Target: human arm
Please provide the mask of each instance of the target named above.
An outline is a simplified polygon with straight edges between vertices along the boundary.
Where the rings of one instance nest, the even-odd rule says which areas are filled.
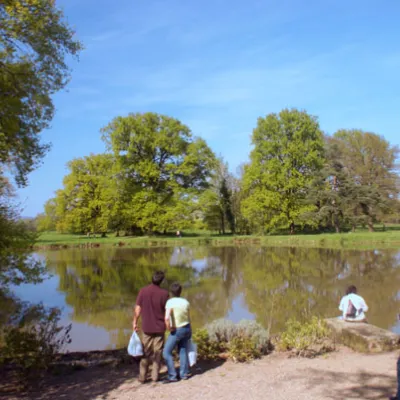
[[[166,329],[172,332],[176,329],[171,324],[171,318],[173,313],[173,309],[171,308],[166,308],[165,319]]]
[[[138,321],[140,317],[141,313],[141,307],[138,305],[136,305],[134,311],[133,325],[133,329],[134,331],[138,331]]]
[[[340,302],[339,309],[340,311],[344,312],[345,308],[345,303],[344,305],[345,301],[345,298],[343,297]]]
[[[360,306],[361,306],[360,309],[360,311],[366,312],[368,311],[368,307],[364,299],[362,299]]]

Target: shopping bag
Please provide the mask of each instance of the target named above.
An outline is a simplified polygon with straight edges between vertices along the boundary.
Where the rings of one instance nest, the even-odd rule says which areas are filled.
[[[196,364],[197,360],[197,345],[191,340],[189,340],[188,345],[188,356],[190,368]]]
[[[127,349],[129,354],[133,357],[139,357],[143,356],[143,347],[140,339],[137,333],[138,332],[133,332],[133,333],[130,339],[129,344]]]

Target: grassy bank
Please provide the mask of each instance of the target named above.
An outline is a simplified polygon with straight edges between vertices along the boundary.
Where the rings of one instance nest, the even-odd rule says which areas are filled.
[[[400,226],[391,226],[384,231],[368,232],[362,230],[352,233],[332,234],[334,233],[310,234],[255,236],[216,235],[209,232],[196,232],[186,233],[180,238],[172,236],[150,236],[132,237],[128,236],[120,237],[111,234],[106,237],[89,237],[81,235],[63,234],[52,232],[41,233],[34,247],[40,249],[56,249],[66,247],[97,247],[105,245],[136,247],[191,245],[212,245],[216,246],[237,245],[256,245],[290,247],[347,248],[361,249],[394,248],[400,247]]]

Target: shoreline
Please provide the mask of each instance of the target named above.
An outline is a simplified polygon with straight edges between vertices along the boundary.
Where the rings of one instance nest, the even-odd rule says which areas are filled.
[[[5,375],[0,385],[0,398],[6,398],[10,400],[53,400],[61,397],[66,400],[103,399],[112,400],[148,400],[164,398],[182,398],[182,390],[191,400],[209,399],[218,398],[222,400],[228,399],[243,400],[250,398],[255,400],[267,398],[271,400],[287,399],[310,400],[320,400],[361,398],[365,399],[386,398],[394,394],[397,386],[396,371],[397,352],[369,355],[357,353],[345,348],[339,348],[334,352],[315,358],[290,358],[287,354],[274,352],[262,358],[249,363],[217,362],[201,363],[194,368],[192,378],[175,384],[167,385],[156,383],[140,384],[137,379],[139,370],[138,363],[132,360],[126,363],[112,364],[101,364],[97,366],[85,368],[76,368],[69,372],[61,370],[58,375],[48,376],[41,385],[22,392],[16,392],[10,381],[5,380]],[[165,377],[166,371],[165,366],[161,371],[161,378]]]
[[[400,248],[400,231],[386,231],[384,232],[361,232],[336,234],[332,233],[287,235],[267,236],[222,236],[218,235],[202,236],[191,236],[178,238],[174,237],[135,237],[131,236],[123,237],[110,236],[103,238],[99,237],[89,238],[84,236],[74,235],[52,234],[47,240],[46,235],[42,235],[32,247],[34,251],[58,250],[74,248],[95,248],[111,246],[118,247],[146,248],[157,247],[196,246],[258,246],[281,247],[295,247],[314,248],[368,250],[395,248]]]

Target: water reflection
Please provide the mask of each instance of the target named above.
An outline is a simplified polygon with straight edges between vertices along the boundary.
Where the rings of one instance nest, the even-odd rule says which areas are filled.
[[[65,294],[65,303],[70,310],[69,318],[76,323],[84,323],[91,326],[91,336],[94,327],[108,331],[109,337],[100,348],[125,346],[131,329],[132,310],[138,291],[151,280],[152,273],[159,268],[167,271],[166,287],[173,281],[178,280],[185,284],[185,295],[192,304],[192,317],[194,326],[199,327],[216,318],[227,317],[237,320],[244,316],[248,318],[252,316],[274,332],[282,330],[286,321],[291,317],[302,318],[309,315],[334,316],[338,314],[337,306],[346,286],[354,282],[370,307],[368,315],[370,322],[384,328],[400,332],[396,317],[399,311],[400,263],[399,252],[394,250],[374,251],[358,251],[319,249],[240,247],[198,247],[194,248],[164,248],[132,249],[122,248],[72,249],[46,253],[49,269],[59,277],[58,290]],[[85,330],[80,327],[80,335],[85,335]]]

